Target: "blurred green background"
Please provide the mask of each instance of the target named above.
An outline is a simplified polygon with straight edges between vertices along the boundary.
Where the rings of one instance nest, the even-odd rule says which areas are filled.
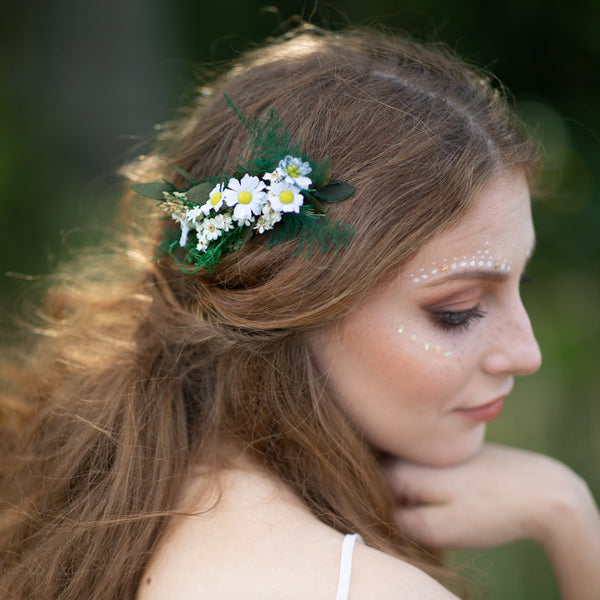
[[[20,311],[29,286],[25,278],[51,272],[57,261],[98,235],[97,224],[108,223],[122,186],[115,172],[119,166],[148,145],[155,124],[174,117],[178,106],[193,90],[197,65],[220,64],[255,42],[288,29],[300,18],[333,28],[378,23],[394,29],[404,29],[421,38],[445,41],[467,59],[488,67],[511,89],[527,122],[540,133],[547,157],[544,194],[533,206],[540,245],[529,271],[536,283],[523,291],[545,358],[540,372],[519,382],[503,416],[491,426],[488,438],[557,456],[586,478],[597,499],[600,495],[600,402],[599,336],[600,182],[600,1],[572,0],[568,4],[550,0],[453,0],[350,0],[317,4],[290,0],[270,5],[254,1],[129,0],[96,2],[80,0],[36,0],[4,5],[0,25],[0,314]],[[524,541],[498,550],[458,554],[456,561],[467,565],[465,575],[481,582],[490,599],[559,598],[545,555],[534,545]]]

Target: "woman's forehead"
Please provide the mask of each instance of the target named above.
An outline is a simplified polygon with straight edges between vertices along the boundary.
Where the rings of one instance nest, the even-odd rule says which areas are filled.
[[[530,255],[534,241],[534,234],[531,214],[529,190],[524,176],[518,172],[492,178],[475,199],[471,207],[459,222],[453,227],[443,232],[423,246],[403,270],[417,283],[435,275],[473,268],[495,268],[501,271],[510,271],[513,263],[522,260],[524,254]]]

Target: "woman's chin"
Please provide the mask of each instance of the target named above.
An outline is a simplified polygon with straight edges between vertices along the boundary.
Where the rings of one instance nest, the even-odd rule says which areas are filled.
[[[484,442],[486,427],[484,423],[480,425],[468,432],[464,432],[460,435],[450,439],[442,440],[438,439],[433,443],[425,444],[421,446],[411,448],[411,452],[402,452],[395,456],[401,459],[406,460],[420,464],[435,467],[447,467],[465,462],[475,455],[481,448]]]

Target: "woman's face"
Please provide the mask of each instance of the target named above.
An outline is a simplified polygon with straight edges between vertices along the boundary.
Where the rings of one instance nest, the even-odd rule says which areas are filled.
[[[499,415],[505,397],[513,387],[513,376],[532,373],[540,367],[541,355],[520,297],[519,284],[534,245],[534,235],[527,182],[521,173],[498,175],[490,181],[458,225],[426,244],[392,281],[375,291],[349,315],[341,327],[319,334],[314,345],[317,361],[327,377],[328,390],[373,446],[395,456],[429,465],[447,465],[466,460],[480,448],[485,434],[485,423]]]

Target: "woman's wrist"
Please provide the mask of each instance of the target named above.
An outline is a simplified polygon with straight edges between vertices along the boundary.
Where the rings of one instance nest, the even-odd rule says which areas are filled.
[[[543,495],[540,502],[533,508],[533,517],[527,529],[528,536],[542,545],[547,552],[551,552],[560,544],[561,540],[580,527],[584,527],[598,519],[598,511],[593,497],[585,481],[570,469],[561,463],[553,461],[555,466],[552,480],[552,484],[542,491]]]
[[[566,600],[597,600],[600,596],[600,514],[593,497],[585,481],[568,468],[564,468],[558,472],[556,482],[560,486],[549,491],[545,501],[538,508],[530,536],[542,545],[552,563],[562,598]]]

